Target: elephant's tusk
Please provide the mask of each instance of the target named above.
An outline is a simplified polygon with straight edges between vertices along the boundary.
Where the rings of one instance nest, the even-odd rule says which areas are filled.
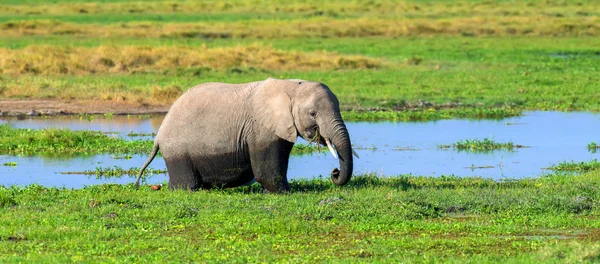
[[[352,153],[356,158],[360,158],[358,154],[356,153],[354,149],[352,149]]]
[[[325,141],[328,148],[331,153],[334,157],[335,158],[337,159],[338,158],[336,153],[335,152],[335,151],[330,141],[326,137]]]

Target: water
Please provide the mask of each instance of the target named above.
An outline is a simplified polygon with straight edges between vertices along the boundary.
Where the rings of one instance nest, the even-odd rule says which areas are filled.
[[[475,176],[497,179],[513,179],[537,177],[547,172],[544,168],[563,161],[587,161],[599,158],[600,154],[589,152],[586,147],[590,142],[600,142],[600,115],[580,112],[536,112],[527,112],[524,116],[499,120],[445,120],[430,122],[381,122],[377,123],[359,122],[348,122],[347,126],[354,146],[361,159],[355,159],[355,174],[368,173],[389,176],[404,174],[432,176],[451,175],[468,177]],[[135,177],[100,179],[83,175],[64,175],[59,172],[94,170],[97,166],[106,167],[118,166],[123,168],[140,167],[148,157],[139,154],[129,159],[116,159],[111,155],[101,155],[82,157],[24,157],[0,155],[0,164],[11,161],[18,162],[16,167],[0,166],[0,185],[26,185],[34,183],[46,186],[77,188],[87,185],[105,183],[132,183]],[[152,133],[158,130],[163,117],[141,119],[136,117],[116,116],[111,119],[98,118],[91,121],[74,117],[62,118],[11,120],[0,121],[11,123],[14,127],[38,129],[48,127],[59,127],[77,130],[85,129],[116,133],[124,137],[129,133]],[[337,166],[337,162],[328,152],[294,157],[290,159],[288,179],[328,177],[330,171]],[[496,151],[485,153],[477,153],[438,148],[439,145],[449,145],[460,140],[489,138],[497,142],[509,142],[529,146],[515,151]],[[149,178],[146,183],[161,183],[167,180],[167,175],[159,174]],[[166,169],[163,158],[156,158],[150,167],[157,169]],[[300,139],[299,143],[307,143]]]

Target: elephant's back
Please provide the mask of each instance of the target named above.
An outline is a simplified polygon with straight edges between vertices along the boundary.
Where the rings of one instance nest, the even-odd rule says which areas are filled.
[[[231,114],[229,110],[233,110],[242,107],[243,98],[248,94],[248,84],[207,83],[204,83],[191,88],[179,97],[173,104],[169,110],[165,121],[169,116],[174,119],[181,118],[195,118],[201,116],[221,114]]]
[[[210,82],[197,85],[192,87],[181,96],[180,99],[184,99],[188,98],[199,99],[202,97],[211,96],[222,96],[233,95],[242,93],[246,92],[247,88],[254,85],[258,85],[261,82],[248,83],[238,84],[234,84],[214,82]]]
[[[189,148],[192,144],[196,147],[213,145],[219,141],[230,141],[232,137],[236,136],[235,132],[236,123],[239,123],[238,116],[244,112],[243,99],[246,97],[248,84],[205,83],[191,88],[176,100],[169,110],[159,129],[156,139],[164,150],[171,148]]]

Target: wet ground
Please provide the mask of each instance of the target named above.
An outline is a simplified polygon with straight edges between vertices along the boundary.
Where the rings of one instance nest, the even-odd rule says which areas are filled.
[[[580,112],[536,112],[526,112],[524,116],[499,120],[446,120],[427,122],[380,122],[376,123],[362,122],[347,123],[353,144],[361,159],[355,159],[355,174],[374,173],[384,176],[406,174],[430,176],[453,175],[466,177],[477,176],[499,180],[538,177],[548,172],[543,168],[565,161],[587,161],[599,158],[600,154],[589,152],[586,146],[591,142],[600,143],[600,115]],[[104,183],[130,183],[134,181],[133,177],[98,179],[94,176],[76,175],[65,175],[60,172],[93,170],[97,167],[109,167],[118,166],[123,168],[140,167],[148,156],[135,155],[128,159],[120,159],[111,155],[64,157],[25,157],[0,155],[0,164],[17,161],[17,166],[0,166],[0,185],[24,185],[36,183],[41,185],[76,188],[86,185]],[[115,116],[110,119],[98,118],[91,120],[75,116],[29,119],[5,119],[0,122],[11,123],[14,127],[39,129],[49,127],[96,130],[114,133],[110,135],[127,137],[129,133],[151,133],[157,131],[162,120],[162,116],[144,117],[133,116]],[[328,152],[291,157],[288,175],[289,179],[328,177],[330,171],[337,166],[337,162]],[[514,151],[501,150],[488,152],[457,151],[452,149],[440,149],[438,145],[450,145],[460,140],[489,138],[497,142],[508,142],[528,146]],[[147,183],[161,183],[167,180],[167,175],[159,174],[148,178]],[[166,166],[161,158],[156,158],[150,167],[163,170]]]

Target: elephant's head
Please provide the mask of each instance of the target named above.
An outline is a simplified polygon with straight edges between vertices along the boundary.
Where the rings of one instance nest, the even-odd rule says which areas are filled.
[[[282,80],[270,78],[257,84],[251,96],[252,111],[257,121],[274,132],[277,136],[290,142],[295,143],[298,135],[308,141],[314,141],[329,148],[334,157],[339,158],[340,170],[334,169],[331,175],[332,181],[339,186],[344,185],[350,180],[353,170],[353,152],[349,135],[340,113],[339,103],[336,97],[327,86],[322,83],[302,80]]]

